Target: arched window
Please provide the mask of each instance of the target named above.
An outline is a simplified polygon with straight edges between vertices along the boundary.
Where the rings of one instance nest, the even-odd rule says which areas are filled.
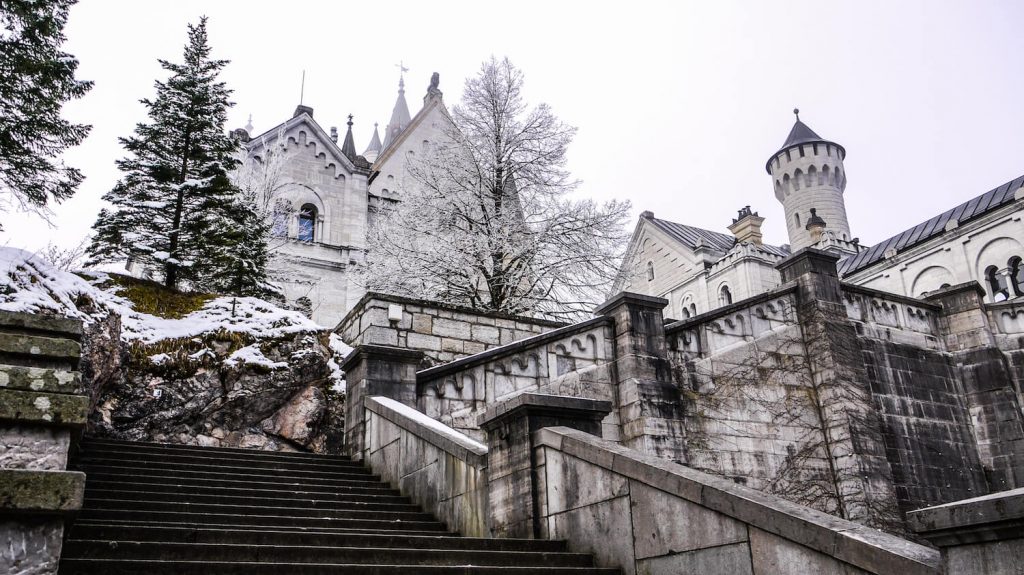
[[[649,261],[646,266],[647,278],[648,281],[653,281],[655,276],[653,262]]]
[[[688,308],[684,306],[682,309],[682,319],[688,319],[691,317],[691,313],[689,309]]]
[[[272,225],[271,232],[273,237],[286,237],[288,233],[288,224],[289,216],[292,210],[291,203],[287,200],[281,199],[277,199],[274,203],[272,215]]]
[[[690,312],[692,316],[696,316],[697,312],[695,303],[691,303],[690,306]]]
[[[720,290],[719,295],[719,301],[720,305],[729,305],[733,303],[733,300],[730,288],[726,285],[723,285]]]
[[[298,240],[308,242],[314,241],[316,228],[317,212],[316,207],[311,204],[304,204],[301,208],[299,215],[298,236]]]
[[[1022,264],[1022,258],[1019,256],[1014,256],[1008,261],[1009,277],[1009,283],[1012,288],[1013,292],[1016,297],[1024,296],[1024,272]]]
[[[1006,276],[1001,273],[996,266],[990,266],[986,269],[985,276],[992,294],[992,299],[996,302],[1003,301],[1009,298],[1009,291],[1007,287]]]
[[[799,213],[797,212],[798,213],[794,213],[794,218],[796,227],[799,229],[801,226],[801,222]]]

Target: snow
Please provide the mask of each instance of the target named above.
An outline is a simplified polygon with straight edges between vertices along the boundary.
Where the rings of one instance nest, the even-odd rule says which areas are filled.
[[[372,396],[374,401],[407,418],[477,453],[487,453],[488,449],[483,443],[478,442],[454,429],[443,424],[420,412],[415,409],[400,403],[392,399],[381,396]]]
[[[165,353],[160,353],[153,355],[149,356],[149,360],[156,365],[161,365],[169,361],[170,361],[171,357]]]
[[[123,340],[148,344],[170,338],[186,338],[220,330],[263,338],[276,338],[306,332],[326,330],[297,311],[279,308],[260,299],[248,297],[218,297],[206,303],[202,308],[179,319],[163,318],[135,311],[130,301],[116,294],[116,287],[109,290],[96,287],[110,278],[103,272],[84,272],[90,279],[57,269],[32,253],[14,248],[0,247],[0,310],[55,315],[79,319],[89,323],[103,319],[108,311],[121,315]],[[351,349],[338,338],[337,344],[332,337],[332,349],[340,350]],[[91,299],[94,305],[79,309],[84,297]]]
[[[287,369],[290,365],[286,362],[274,362],[264,356],[260,349],[258,344],[253,344],[237,350],[230,355],[224,363],[228,366],[235,366],[242,364],[256,365],[272,369]]]
[[[338,334],[331,332],[329,339],[329,345],[333,353],[332,357],[328,360],[328,366],[331,370],[332,390],[339,393],[345,391],[347,384],[344,371],[342,371],[338,362],[344,360],[354,349],[345,343]]]

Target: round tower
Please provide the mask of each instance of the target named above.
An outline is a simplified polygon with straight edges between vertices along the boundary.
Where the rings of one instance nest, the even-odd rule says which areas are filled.
[[[844,165],[845,149],[839,144],[823,139],[799,119],[799,110],[795,108],[796,121],[783,146],[771,156],[766,165],[767,172],[772,176],[776,198],[783,204],[791,248],[795,251],[817,243],[808,226],[812,208],[816,211],[816,220],[823,220],[828,229],[837,239],[848,240],[852,239],[847,218],[843,196],[846,185],[846,174]]]

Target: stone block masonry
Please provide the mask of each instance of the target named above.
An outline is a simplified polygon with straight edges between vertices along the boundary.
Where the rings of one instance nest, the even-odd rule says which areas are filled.
[[[349,346],[374,345],[397,347],[423,352],[428,367],[466,357],[486,350],[553,330],[567,324],[542,319],[493,313],[482,313],[474,310],[427,301],[376,293],[367,293],[339,323],[335,331]]]
[[[78,321],[35,315],[0,312],[0,541],[7,542],[0,547],[0,572],[24,575],[51,575],[57,573],[64,528],[63,515],[77,511],[82,506],[85,474],[66,470],[68,452],[72,441],[85,425],[89,407],[89,399],[82,387],[78,366],[81,353],[82,324]]]

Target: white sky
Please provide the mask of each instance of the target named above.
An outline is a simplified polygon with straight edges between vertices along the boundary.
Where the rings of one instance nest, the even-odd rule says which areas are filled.
[[[37,250],[47,244],[74,245],[89,232],[104,195],[120,177],[113,161],[124,154],[117,140],[146,118],[140,98],[153,96],[153,80],[164,77],[156,59],[181,60],[187,25],[206,13],[215,57],[232,60],[222,77],[235,92],[229,128],[242,127],[250,113],[257,133],[288,119],[298,103],[302,70],[306,71],[305,100],[322,126],[344,128],[346,114],[354,113],[357,148],[367,146],[374,121],[386,125],[396,95],[399,60],[411,69],[406,76],[407,98],[415,115],[432,73],[437,70],[448,106],[458,101],[463,83],[489,55],[507,56],[526,73],[526,98],[549,103],[557,115],[580,130],[570,152],[570,170],[583,181],[580,196],[631,199],[635,213],[652,209],[657,217],[725,232],[738,207],[749,204],[765,218],[766,242],[787,243],[781,210],[763,165],[784,140],[793,122],[792,108],[800,107],[802,119],[823,137],[844,145],[848,152],[846,201],[852,233],[869,245],[1024,173],[1024,2],[988,0],[699,2],[480,2],[194,1],[84,0],[72,9],[65,48],[80,59],[79,78],[96,81],[92,92],[65,107],[68,118],[95,125],[88,140],[65,157],[88,176],[74,198],[57,207],[52,229],[35,216],[3,214],[0,244]]]

